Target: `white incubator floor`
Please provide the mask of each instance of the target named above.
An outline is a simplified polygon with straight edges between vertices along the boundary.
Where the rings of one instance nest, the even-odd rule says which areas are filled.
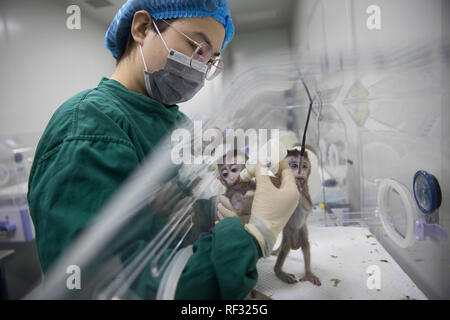
[[[381,299],[386,300],[402,300],[417,299],[428,299],[374,237],[370,233],[368,229],[359,227],[336,227],[308,226],[311,250],[311,264],[313,273],[320,279],[322,286],[316,286],[309,282],[300,282],[293,284],[288,284],[283,282],[275,276],[273,269],[276,260],[275,256],[260,260],[257,265],[259,277],[256,289],[275,300],[335,300],[339,299],[346,300],[352,299],[371,300]],[[301,249],[291,251],[284,264],[283,271],[294,274],[297,280],[304,275],[303,255]],[[367,268],[372,265],[376,265],[380,268],[381,280],[381,289],[368,289],[367,280],[370,276],[367,272]],[[275,247],[277,249],[280,239],[279,238]]]

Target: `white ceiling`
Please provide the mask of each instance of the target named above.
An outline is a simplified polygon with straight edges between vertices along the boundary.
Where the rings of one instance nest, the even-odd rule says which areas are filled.
[[[289,27],[292,20],[292,16],[295,0],[228,0],[233,21],[236,27],[237,32],[269,28],[274,28]],[[64,0],[68,5],[75,4],[80,6],[81,12],[102,24],[107,28],[118,10],[126,1],[122,0],[107,0],[114,5],[101,8],[95,8],[85,2],[87,0]]]

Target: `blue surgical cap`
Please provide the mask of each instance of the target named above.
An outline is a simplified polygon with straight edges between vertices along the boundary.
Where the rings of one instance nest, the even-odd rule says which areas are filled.
[[[131,33],[131,28],[132,22],[135,12],[142,10],[146,10],[155,20],[162,19],[184,18],[197,17],[205,17],[210,16],[222,23],[225,29],[225,38],[222,46],[222,50],[225,48],[234,36],[234,27],[230,15],[227,0],[128,0],[119,10],[115,16],[105,36],[104,41],[105,45],[111,52],[115,60],[119,56],[126,44]]]

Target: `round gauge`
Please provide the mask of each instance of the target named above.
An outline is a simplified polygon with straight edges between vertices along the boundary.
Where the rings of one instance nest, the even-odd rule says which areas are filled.
[[[421,170],[415,173],[413,184],[414,196],[419,209],[425,214],[430,214],[437,210],[441,206],[442,197],[440,187],[438,182],[436,178],[431,174],[423,170]]]
[[[17,164],[18,163],[22,162],[23,158],[23,155],[20,153],[15,153],[14,156],[14,160]]]

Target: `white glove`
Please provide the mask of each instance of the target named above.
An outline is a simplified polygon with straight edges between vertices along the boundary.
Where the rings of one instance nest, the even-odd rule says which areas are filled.
[[[256,238],[261,248],[264,257],[269,257],[278,236],[292,215],[299,202],[300,196],[294,177],[286,161],[282,160],[279,167],[281,174],[281,182],[280,189],[274,186],[268,174],[268,169],[264,163],[259,162],[256,168],[256,191],[252,205],[251,216],[249,223],[245,225],[245,229]]]
[[[230,201],[226,196],[222,195],[221,195],[219,199],[219,202],[217,206],[217,214],[218,220],[215,222],[217,223],[225,218],[230,217],[238,217],[238,216],[232,205]]]

